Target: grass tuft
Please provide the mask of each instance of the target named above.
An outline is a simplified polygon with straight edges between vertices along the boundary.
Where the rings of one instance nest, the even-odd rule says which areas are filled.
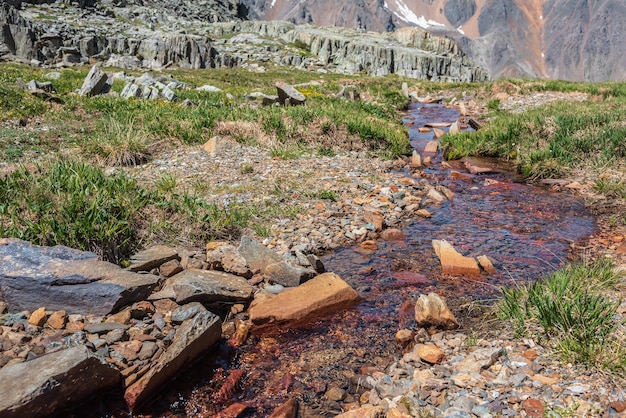
[[[619,351],[623,350],[623,342],[616,337],[615,332],[623,323],[614,318],[622,300],[613,300],[606,295],[613,289],[617,289],[620,280],[619,275],[615,273],[610,262],[602,260],[594,263],[572,265],[560,270],[543,280],[515,289],[507,288],[503,289],[503,298],[498,307],[502,317],[511,320],[515,332],[518,337],[537,331],[539,338],[544,339],[556,349],[565,360],[592,366],[601,365],[606,368],[619,367],[626,365],[620,358],[613,355],[615,347],[621,347]]]

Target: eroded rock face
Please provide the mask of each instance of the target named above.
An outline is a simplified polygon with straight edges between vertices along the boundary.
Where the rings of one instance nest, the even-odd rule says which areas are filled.
[[[150,274],[138,274],[126,271],[114,264],[98,260],[96,254],[77,250],[62,246],[48,247],[37,246],[18,239],[1,239],[0,244],[0,297],[11,311],[29,310],[33,311],[43,306],[50,310],[66,310],[67,314],[79,313],[108,314],[134,302],[146,299],[158,282],[158,277]]]
[[[121,380],[121,374],[102,360],[97,358],[83,345],[46,355],[32,361],[10,365],[0,369],[0,417],[44,417],[54,413],[57,408],[65,407],[69,404],[78,404],[94,394],[111,388]]]

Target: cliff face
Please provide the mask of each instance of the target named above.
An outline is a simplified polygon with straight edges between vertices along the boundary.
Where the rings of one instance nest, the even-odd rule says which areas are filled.
[[[280,19],[322,25],[338,25],[365,29],[390,30],[406,26],[419,26],[455,39],[475,62],[488,69],[493,77],[522,75],[532,77],[595,81],[606,80],[620,80],[626,77],[626,57],[623,38],[626,33],[626,2],[622,0],[395,0],[377,1],[359,0],[355,2],[328,0],[309,2],[294,0],[242,0],[250,10],[250,17],[261,19]]]
[[[40,10],[32,7],[19,11],[6,3],[0,3],[0,58],[20,60],[40,65],[67,65],[98,60],[107,65],[128,68],[160,68],[172,65],[188,68],[209,68],[243,66],[252,63],[266,62],[312,70],[330,71],[347,74],[385,75],[394,73],[410,77],[441,81],[483,81],[489,78],[488,73],[476,65],[464,54],[453,40],[435,36],[419,28],[404,28],[395,32],[379,33],[336,27],[324,28],[309,26],[300,26],[287,22],[242,21],[206,23],[222,19],[184,10],[180,14],[191,13],[188,17],[164,14],[144,0],[140,6],[123,2],[118,6],[99,3],[86,14],[83,9],[52,4]],[[26,16],[39,16],[41,11],[49,15],[56,13],[54,23],[49,23],[50,19],[37,21]],[[229,13],[237,9],[225,7]]]

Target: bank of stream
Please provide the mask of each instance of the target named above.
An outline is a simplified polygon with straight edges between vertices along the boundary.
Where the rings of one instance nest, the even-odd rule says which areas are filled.
[[[219,353],[203,359],[177,380],[167,392],[148,409],[155,416],[211,416],[232,402],[242,402],[251,408],[241,416],[256,417],[267,416],[278,406],[294,396],[300,402],[300,417],[330,417],[341,413],[341,404],[322,396],[329,388],[338,387],[349,393],[342,403],[358,402],[359,392],[351,380],[361,367],[374,366],[383,367],[401,355],[393,337],[399,328],[415,326],[410,307],[420,294],[435,292],[446,297],[467,333],[473,325],[468,307],[475,303],[488,304],[498,296],[501,287],[533,280],[565,264],[570,244],[594,232],[594,222],[580,199],[525,184],[506,163],[475,159],[472,164],[493,165],[494,171],[489,174],[452,176],[453,169],[464,170],[459,163],[441,166],[440,155],[432,154],[432,165],[418,172],[432,184],[444,185],[454,193],[454,199],[433,211],[432,218],[416,218],[403,230],[405,238],[393,241],[379,241],[375,251],[354,247],[341,249],[322,258],[328,270],[337,273],[361,294],[362,302],[355,308],[310,324],[305,329],[276,331],[271,333],[253,333],[241,348],[230,348],[224,342]],[[443,276],[431,243],[432,239],[446,239],[466,256],[488,255],[497,269],[494,274],[473,279]],[[412,104],[406,115],[412,146],[423,154],[424,145],[433,138],[433,132],[419,132],[418,128],[429,122],[452,122],[460,118],[457,111],[439,104]],[[216,402],[215,394],[224,378],[234,369],[244,370],[244,379],[226,398]]]

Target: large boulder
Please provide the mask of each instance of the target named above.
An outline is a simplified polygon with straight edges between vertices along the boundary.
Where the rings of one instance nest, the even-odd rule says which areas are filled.
[[[139,274],[127,271],[114,264],[98,260],[97,254],[77,250],[62,246],[47,247],[34,245],[28,242],[17,239],[0,239],[0,300],[5,302],[11,311],[27,310],[32,311],[44,306],[49,310],[64,310],[69,314],[88,314],[105,315],[138,301],[146,299],[158,283],[159,277],[148,274]]]
[[[286,290],[274,297],[252,305],[249,310],[250,318],[255,325],[286,324],[296,326],[310,321],[314,318],[352,306],[359,301],[359,294],[337,275],[333,273],[324,273],[297,287]]]
[[[39,417],[48,416],[63,408],[72,407],[93,395],[113,387],[121,380],[121,374],[105,362],[95,356],[84,346],[78,346],[40,357],[31,361],[9,365],[0,370],[0,416],[4,418]]]
[[[194,301],[206,304],[218,302],[223,303],[232,303],[245,302],[251,299],[254,289],[244,278],[228,273],[217,271],[194,269],[188,269],[167,279],[162,290],[153,294],[149,298],[150,300],[167,299],[173,299],[179,304],[183,305]]]
[[[480,268],[476,260],[471,257],[465,257],[454,249],[452,245],[445,240],[433,240],[432,245],[436,253],[440,260],[443,274],[451,275],[474,276],[479,276],[481,272]]]
[[[260,271],[264,271],[269,264],[278,263],[282,261],[282,258],[276,253],[249,237],[243,235],[238,250],[239,254],[244,258],[248,266],[253,272]]]
[[[178,329],[172,343],[158,361],[152,365],[147,373],[136,382],[127,388],[124,397],[130,410],[134,411],[139,405],[153,396],[162,386],[173,378],[183,367],[188,365],[205,352],[221,338],[221,320],[214,314],[206,310],[197,314],[192,318],[185,320]]]
[[[108,77],[106,73],[98,67],[99,66],[94,65],[89,72],[84,81],[79,93],[82,96],[93,96],[97,95],[101,93],[105,87],[107,83]]]

